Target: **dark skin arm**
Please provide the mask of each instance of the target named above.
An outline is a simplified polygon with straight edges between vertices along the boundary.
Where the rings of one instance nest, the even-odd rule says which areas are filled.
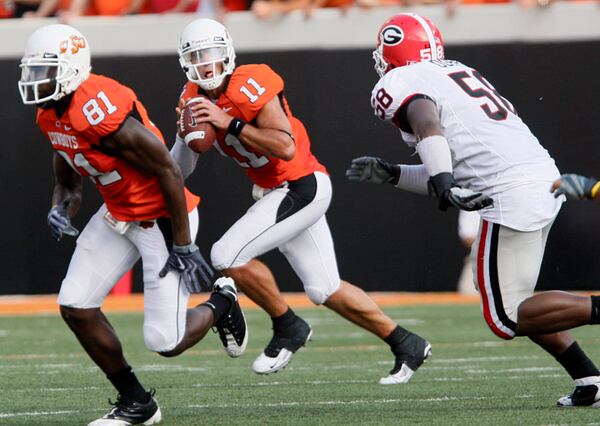
[[[192,243],[189,228],[189,223],[182,176],[179,168],[169,153],[165,145],[148,129],[135,118],[128,117],[119,130],[108,138],[103,140],[103,146],[109,149],[132,166],[157,178],[172,222],[174,244],[182,246]]]
[[[239,138],[245,145],[263,154],[288,161],[294,158],[295,152],[295,143],[291,135],[291,125],[282,107],[278,97],[275,97],[262,107],[256,118],[257,127],[247,123],[240,133]],[[219,129],[227,129],[233,118],[219,107],[205,98],[198,104],[193,106],[194,115],[199,122],[209,122]]]
[[[407,120],[418,140],[421,140],[427,137],[436,135],[443,136],[443,130],[436,106],[430,99],[418,99],[413,101],[408,105],[407,114]]]
[[[53,166],[55,177],[55,184],[52,197],[52,206],[57,205],[68,199],[69,203],[67,210],[69,217],[74,217],[77,213],[81,205],[82,197],[82,177],[68,164],[64,158],[56,152],[53,157]]]

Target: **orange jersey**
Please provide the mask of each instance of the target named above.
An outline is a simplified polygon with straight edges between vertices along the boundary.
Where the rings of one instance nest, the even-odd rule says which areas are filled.
[[[310,139],[302,122],[293,116],[283,93],[284,85],[282,78],[266,65],[261,64],[239,66],[232,74],[225,91],[217,101],[217,105],[234,117],[241,119],[251,124],[255,124],[255,120],[262,107],[278,95],[284,110],[290,122],[296,146],[296,150],[293,160],[287,161],[260,153],[247,146],[237,138],[223,130],[218,131],[216,148],[224,155],[231,157],[241,166],[245,168],[248,175],[255,184],[265,188],[272,188],[280,185],[284,182],[298,179],[317,171],[328,173],[325,168],[310,151]],[[195,83],[187,82],[181,97],[186,100],[201,95],[199,88]]]
[[[102,149],[102,139],[111,135],[117,131],[129,115],[135,116],[164,143],[163,137],[159,129],[151,122],[145,109],[132,90],[111,79],[100,75],[90,74],[89,78],[75,91],[67,111],[59,118],[54,109],[37,109],[37,123],[42,131],[49,139],[54,149],[81,175],[90,177],[100,192],[111,214],[117,219],[123,221],[142,221],[168,216],[166,205],[157,178],[146,173],[130,165],[122,159],[114,156]],[[200,199],[185,189],[188,212],[198,205]]]

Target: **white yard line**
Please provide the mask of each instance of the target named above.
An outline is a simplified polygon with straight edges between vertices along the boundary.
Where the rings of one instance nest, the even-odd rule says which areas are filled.
[[[372,380],[335,380],[331,381],[323,380],[315,380],[313,381],[279,381],[269,382],[247,383],[230,383],[228,384],[200,383],[192,385],[192,387],[241,387],[263,387],[278,386],[301,385],[316,385],[339,384],[361,384],[376,383]]]
[[[479,369],[467,370],[464,372],[471,374],[485,374],[490,373],[494,374],[503,373],[523,373],[532,372],[555,371],[561,371],[560,367],[537,367],[532,367],[521,368],[501,369]]]
[[[74,414],[80,411],[68,410],[63,410],[63,411],[29,412],[24,412],[4,413],[0,413],[0,418],[7,418],[25,416],[35,417],[44,416],[54,415],[67,414]]]
[[[302,406],[321,406],[344,405],[365,405],[380,404],[399,403],[422,402],[446,402],[470,400],[480,400],[493,399],[493,397],[473,396],[458,397],[444,396],[445,397],[425,398],[411,398],[381,399],[369,400],[363,399],[346,401],[340,400],[318,401],[303,401],[262,403],[248,404],[195,404],[186,406],[189,408],[268,408]],[[517,395],[516,398],[530,398],[535,397],[534,395]]]
[[[539,356],[489,356],[487,357],[475,357],[453,358],[431,358],[437,363],[467,363],[488,362],[507,361],[529,359],[539,359]]]

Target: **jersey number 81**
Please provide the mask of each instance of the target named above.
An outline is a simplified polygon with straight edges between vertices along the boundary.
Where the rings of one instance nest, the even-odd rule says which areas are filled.
[[[104,105],[106,112],[101,108],[99,102],[94,98],[87,101],[82,107],[82,111],[90,124],[92,125],[96,125],[103,121],[108,113],[109,115],[117,111],[117,107],[113,105],[104,92],[100,91],[96,96]]]

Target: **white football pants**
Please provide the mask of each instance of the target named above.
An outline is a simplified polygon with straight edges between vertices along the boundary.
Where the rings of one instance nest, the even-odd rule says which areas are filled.
[[[159,278],[158,274],[165,264],[169,255],[166,239],[158,224],[145,228],[132,222],[126,232],[122,235],[111,229],[103,218],[107,210],[103,204],[90,220],[78,238],[76,247],[58,296],[58,303],[64,306],[83,309],[100,307],[108,293],[125,273],[130,270],[141,256],[143,263],[144,300],[144,322],[143,329],[145,345],[152,351],[160,352],[172,350],[183,338],[185,330],[187,305],[189,294],[178,273],[171,271],[163,278]],[[191,238],[195,240],[198,227],[198,212],[195,208],[189,215]],[[166,220],[165,228],[170,228],[170,221]],[[165,229],[165,234],[170,235],[170,229]]]
[[[307,296],[316,304],[322,304],[339,288],[340,280],[332,237],[325,216],[331,201],[332,189],[329,176],[319,171],[297,180],[287,183],[268,192],[247,210],[247,212],[212,246],[211,259],[214,267],[219,270],[243,266],[252,259],[278,247],[302,281]]]
[[[482,220],[480,226],[478,236],[473,245],[471,253],[473,268],[473,273],[475,284],[480,293],[482,310],[487,324],[496,335],[504,339],[512,339],[515,335],[519,304],[533,295],[538,278],[548,236],[553,222],[538,230],[529,232],[517,231],[501,225]]]

